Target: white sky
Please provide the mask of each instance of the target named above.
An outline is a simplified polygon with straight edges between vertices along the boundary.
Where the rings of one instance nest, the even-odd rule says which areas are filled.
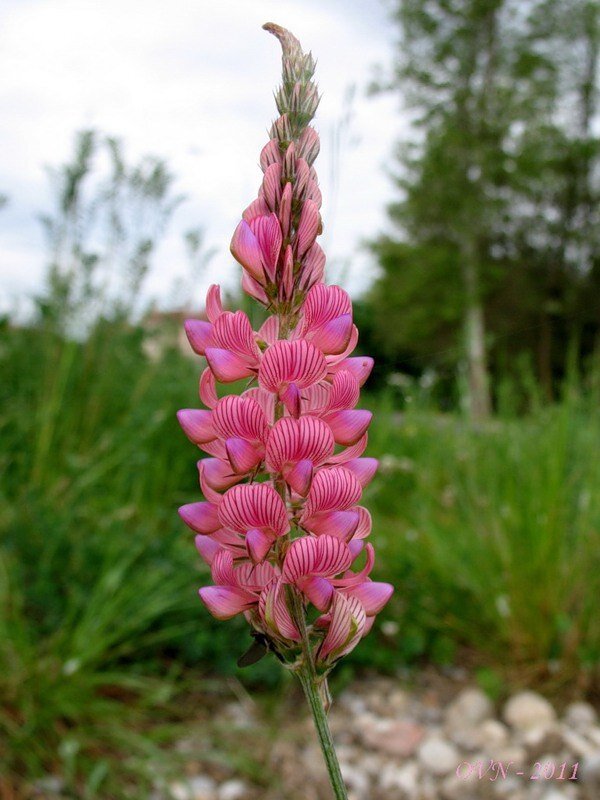
[[[164,157],[177,177],[176,189],[188,198],[175,214],[167,237],[155,257],[145,291],[164,305],[175,280],[190,272],[181,234],[193,226],[204,226],[208,245],[218,247],[218,253],[194,294],[194,304],[201,304],[206,285],[214,280],[230,285],[239,279],[239,268],[229,254],[229,240],[244,207],[255,197],[260,179],[258,156],[275,111],[272,94],[280,72],[280,45],[260,27],[271,20],[291,29],[318,60],[317,77],[323,96],[316,123],[322,138],[321,155],[316,164],[324,196],[325,246],[332,276],[340,279],[341,264],[348,262],[344,283],[354,294],[369,284],[375,269],[369,254],[360,251],[360,242],[385,227],[385,205],[393,195],[385,169],[403,124],[395,97],[367,98],[364,91],[376,65],[390,65],[393,32],[382,0],[101,0],[3,0],[0,12],[0,192],[8,195],[11,203],[0,212],[0,308],[12,307],[40,287],[44,271],[44,242],[36,214],[49,209],[50,198],[44,165],[58,165],[71,155],[74,131],[89,127],[123,138],[129,163],[148,153]],[[340,156],[338,191],[333,191],[333,132],[342,115],[347,87],[357,86],[349,138]]]

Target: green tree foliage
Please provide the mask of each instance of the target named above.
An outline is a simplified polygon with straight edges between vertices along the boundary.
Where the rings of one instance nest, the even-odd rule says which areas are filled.
[[[395,5],[394,19],[400,32],[397,62],[392,80],[382,88],[400,92],[412,114],[412,136],[398,147],[396,184],[401,198],[388,208],[394,232],[371,243],[382,271],[369,299],[381,312],[372,327],[373,342],[389,363],[401,363],[408,355],[424,366],[465,366],[472,415],[483,418],[489,410],[488,368],[496,372],[519,348],[536,357],[539,375],[550,393],[557,364],[564,361],[564,342],[576,329],[573,319],[595,328],[599,318],[589,295],[597,280],[598,139],[593,134],[598,79],[599,9],[596,1],[488,0],[403,0]]]

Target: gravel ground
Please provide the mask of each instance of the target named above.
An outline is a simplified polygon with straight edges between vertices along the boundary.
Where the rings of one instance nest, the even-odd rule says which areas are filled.
[[[480,689],[448,680],[409,689],[398,680],[377,678],[352,685],[337,697],[330,719],[350,800],[599,800],[600,796],[600,724],[596,710],[589,703],[573,702],[560,712],[539,694],[527,690],[512,696],[498,708]],[[279,723],[273,725],[250,699],[227,703],[219,716],[220,746],[230,756],[221,763],[214,756],[215,730],[181,741],[180,752],[194,754],[185,770],[187,777],[157,789],[154,800],[330,800],[331,796],[310,721],[301,710],[300,697],[290,699]],[[238,753],[238,769],[232,766],[231,754]]]

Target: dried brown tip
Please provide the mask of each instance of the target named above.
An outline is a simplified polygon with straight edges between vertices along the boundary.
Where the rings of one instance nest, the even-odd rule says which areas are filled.
[[[288,57],[298,52],[302,53],[301,45],[298,39],[288,30],[274,23],[269,22],[262,25],[263,29],[277,37],[281,44],[284,57]]]

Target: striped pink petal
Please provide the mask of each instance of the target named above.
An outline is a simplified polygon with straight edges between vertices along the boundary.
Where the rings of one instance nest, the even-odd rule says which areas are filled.
[[[303,316],[304,330],[308,331],[319,327],[341,316],[352,315],[352,305],[349,296],[346,291],[335,285],[327,286],[323,284],[317,284],[311,288],[306,297],[303,309]]]
[[[293,641],[301,641],[301,636],[294,622],[287,606],[284,586],[280,579],[274,579],[261,593],[259,600],[259,615],[267,628],[278,637]]]
[[[320,145],[319,137],[315,129],[309,126],[304,129],[298,140],[298,154],[302,156],[310,166],[315,161],[319,153]]]
[[[302,578],[314,576],[323,577],[332,577],[347,569],[352,561],[352,556],[346,544],[338,538],[330,536],[322,536],[317,538],[309,537],[303,537],[293,540],[286,554],[282,572],[283,581],[294,583]]]
[[[366,432],[370,424],[372,417],[372,412],[360,409],[352,409],[350,410],[341,410],[326,414],[323,418],[326,423],[330,426],[336,443],[344,445],[351,445],[356,443]]]
[[[287,182],[282,193],[281,200],[278,213],[283,237],[288,238],[290,229],[293,194],[292,186],[290,182]]]
[[[220,286],[213,284],[208,288],[205,306],[206,314],[210,323],[215,323],[217,320],[224,312],[220,294]]]
[[[216,388],[216,383],[214,375],[211,369],[208,367],[202,372],[199,384],[199,395],[201,400],[208,408],[212,409],[216,406],[218,399]]]
[[[326,260],[325,254],[319,244],[315,242],[306,254],[303,260],[303,267],[300,278],[300,286],[304,291],[308,291],[313,286],[320,283],[323,279]]]
[[[277,577],[277,572],[274,566],[268,562],[253,564],[246,561],[235,568],[235,577],[237,585],[251,592],[258,593],[274,579]]]
[[[218,514],[218,506],[209,502],[202,501],[181,506],[178,510],[180,516],[188,527],[198,533],[205,534],[209,534],[217,530],[221,525]]]
[[[284,535],[289,531],[290,527],[286,508],[280,496],[269,483],[256,483],[236,486],[232,488],[225,494],[219,507],[219,518],[223,526],[239,532],[245,532],[253,528],[259,528],[272,532],[276,536]]]
[[[216,554],[211,567],[211,575],[215,584],[220,585],[238,585],[235,577],[233,555],[228,550],[222,549]]]
[[[317,204],[311,200],[305,200],[303,206],[298,226],[295,246],[298,258],[301,258],[314,243],[320,227],[321,221],[319,210]]]
[[[279,396],[283,402],[288,412],[292,417],[297,418],[299,417],[301,409],[301,396],[300,389],[297,384],[292,382],[286,385],[284,385],[279,393]]]
[[[242,379],[253,375],[255,371],[248,364],[248,362],[236,354],[228,350],[217,348],[208,348],[205,353],[207,361],[211,369],[215,376],[220,382],[227,383]]]
[[[282,166],[278,163],[274,163],[269,165],[265,171],[262,186],[262,193],[267,205],[271,211],[275,211],[278,207],[281,199],[282,187],[281,183],[282,171]]]
[[[286,467],[302,460],[309,460],[315,466],[320,465],[332,455],[335,444],[331,430],[326,423],[316,417],[307,416],[297,419],[285,417],[276,422],[270,432],[266,448],[266,462],[270,472],[280,472]]]
[[[214,346],[232,351],[236,354],[246,359],[251,366],[258,366],[258,361],[260,357],[260,351],[256,343],[254,333],[248,316],[242,311],[228,312],[221,315],[214,324],[213,328]]]
[[[337,578],[335,582],[336,586],[341,588],[343,587],[347,588],[359,585],[367,579],[374,566],[374,549],[371,544],[367,544],[365,548],[366,558],[366,562],[364,566],[360,571],[356,573],[349,571],[342,576],[342,578]]]
[[[279,340],[267,349],[261,362],[258,374],[259,385],[269,391],[277,393],[288,384],[294,383],[301,389],[315,384],[325,376],[327,368],[324,356],[314,345],[304,340],[289,341],[285,340]]]
[[[281,228],[277,215],[274,213],[257,217],[251,220],[249,224],[259,246],[261,253],[263,267],[268,278],[273,281],[275,277],[276,268],[283,239]]]
[[[359,457],[364,453],[368,442],[368,435],[364,434],[355,444],[347,447],[330,458],[327,463],[331,465],[344,465],[346,462]]]
[[[354,533],[354,539],[365,539],[370,535],[372,527],[372,518],[370,512],[365,507],[357,506],[355,510],[359,513],[359,519],[357,527]]]
[[[260,165],[264,173],[270,165],[276,163],[281,163],[282,157],[279,142],[277,139],[273,138],[262,149],[260,156]]]
[[[204,355],[206,348],[213,344],[213,327],[211,323],[202,320],[190,319],[185,321],[184,327],[187,337],[192,348],[197,354]]]
[[[249,396],[242,396],[230,395],[219,400],[212,414],[214,429],[218,435],[224,439],[232,437],[239,437],[254,443],[259,442],[266,442],[269,432],[269,428],[266,416],[263,410],[256,400]]]
[[[265,321],[258,331],[257,334],[257,339],[269,345],[274,343],[278,339],[279,333],[279,318],[275,315],[270,315]]]
[[[360,484],[354,475],[342,467],[333,467],[320,469],[314,477],[308,497],[303,517],[307,518],[319,512],[337,510],[345,510],[356,504],[360,498],[362,491]]]
[[[331,619],[326,637],[323,641],[319,651],[319,660],[335,660],[351,650],[361,638],[365,627],[366,615],[363,607],[356,598],[347,598],[337,592],[333,600],[331,614]]]
[[[243,212],[242,216],[245,221],[249,223],[255,217],[269,214],[271,210],[268,206],[263,196],[261,195],[253,201]]]
[[[347,370],[341,370],[333,376],[332,384],[327,406],[327,411],[330,412],[354,408],[359,400],[360,390],[359,382],[354,374]]]
[[[254,595],[240,588],[233,586],[207,586],[199,590],[200,598],[212,615],[219,620],[226,620],[254,606],[257,601]]]
[[[199,445],[212,440],[216,438],[216,433],[212,418],[213,412],[211,411],[194,409],[183,409],[177,412],[177,416],[179,423],[187,437],[194,443]]]

